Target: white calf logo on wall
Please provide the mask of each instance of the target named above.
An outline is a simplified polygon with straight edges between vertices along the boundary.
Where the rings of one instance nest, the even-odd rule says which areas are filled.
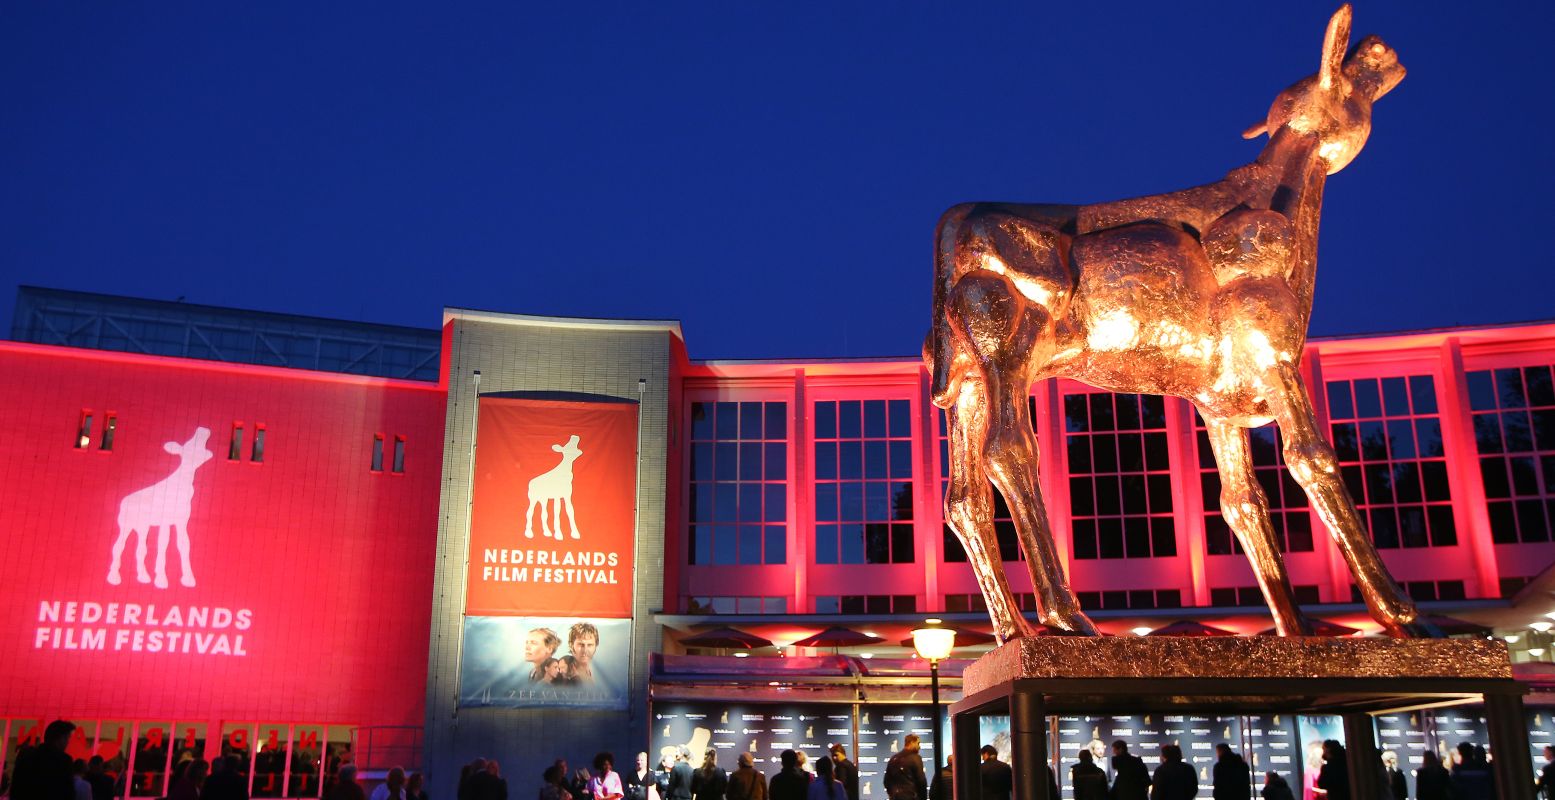
[[[182,444],[168,442],[163,446],[167,452],[179,457],[179,463],[167,477],[152,485],[128,495],[121,501],[118,517],[118,535],[112,547],[112,558],[107,580],[112,585],[121,584],[120,567],[122,554],[130,534],[136,533],[135,563],[137,580],[142,583],[153,583],[158,588],[167,588],[166,559],[172,529],[176,527],[176,540],[181,569],[179,578],[181,585],[193,588],[196,584],[190,561],[190,541],[187,529],[194,491],[194,473],[214,456],[206,446],[211,432],[208,428],[198,427],[188,441]],[[146,571],[147,537],[153,526],[158,530],[154,577]]]
[[[572,502],[573,478],[572,464],[583,453],[578,447],[580,437],[574,433],[564,445],[552,445],[552,450],[561,454],[561,461],[553,468],[531,480],[528,485],[528,506],[526,513],[525,537],[534,538],[533,519],[535,510],[538,505],[543,535],[562,540],[562,516],[564,507],[572,539],[580,539]],[[547,516],[547,508],[554,503],[556,528],[553,532]]]

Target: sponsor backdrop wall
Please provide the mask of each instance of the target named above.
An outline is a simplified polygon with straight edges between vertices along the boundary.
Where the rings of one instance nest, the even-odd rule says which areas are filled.
[[[420,725],[425,664],[417,656],[427,644],[436,483],[440,474],[442,394],[436,385],[0,342],[0,525],[0,718],[75,720],[114,741],[182,721],[198,722],[203,740],[219,741],[220,726],[244,722],[363,726]],[[375,442],[389,444],[381,470],[372,470]]]
[[[508,775],[535,776],[558,756],[585,765],[601,750],[612,750],[623,763],[646,743],[647,654],[659,650],[661,633],[652,616],[663,604],[665,493],[672,353],[684,352],[675,323],[560,320],[452,310],[445,313],[446,427],[426,702],[426,748],[431,794],[453,797],[460,765],[480,756],[498,757]],[[574,627],[581,621],[597,630],[593,684],[531,680],[546,660],[578,656]],[[569,472],[572,508],[562,499],[561,472]],[[531,488],[547,509],[546,524],[530,504]],[[537,629],[547,630],[557,639],[553,645]]]

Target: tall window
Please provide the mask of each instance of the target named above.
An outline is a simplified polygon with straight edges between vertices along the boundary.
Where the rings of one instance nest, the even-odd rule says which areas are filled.
[[[1431,375],[1327,382],[1333,446],[1341,463],[1345,483],[1378,548],[1449,546],[1457,543],[1434,381]]]
[[[912,476],[913,470],[910,403],[906,400],[821,401],[814,403],[815,447],[816,564],[864,564],[909,563],[914,561]]]
[[[786,402],[747,401],[743,402],[693,402],[691,409],[691,442],[689,504],[689,564],[744,565],[786,563],[787,451],[788,411]]]
[[[1493,539],[1497,543],[1548,541],[1555,526],[1555,390],[1549,365],[1467,372],[1471,408]]]
[[[1020,548],[1012,515],[1001,493],[992,489],[994,525],[1001,559],[1005,561],[1022,560],[1024,555]],[[949,443],[945,410],[937,410],[937,438],[940,472],[941,499],[948,492],[949,474]],[[948,562],[966,562],[968,558],[961,541],[947,521],[943,527],[943,561]],[[1035,399],[1030,401],[1031,417],[1035,425]]]
[[[1256,477],[1267,498],[1270,520],[1285,552],[1311,552],[1314,548],[1308,501],[1304,492],[1285,467],[1281,436],[1276,425],[1266,425],[1248,431],[1249,444]],[[1211,555],[1242,554],[1241,545],[1223,518],[1220,507],[1222,485],[1211,445],[1203,421],[1195,410],[1197,445],[1205,518],[1206,552]]]
[[[1075,559],[1163,557],[1176,555],[1175,530],[1164,402],[1161,396],[1094,392],[1067,394],[1064,398],[1064,409],[1074,549]]]

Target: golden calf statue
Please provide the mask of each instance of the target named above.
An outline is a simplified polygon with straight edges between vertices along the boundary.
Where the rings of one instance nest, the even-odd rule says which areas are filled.
[[[1264,121],[1248,129],[1243,137],[1269,136],[1257,159],[1217,182],[1173,193],[1084,206],[975,203],[954,207],[940,219],[936,237],[933,327],[925,346],[934,403],[947,411],[951,469],[945,516],[965,546],[1001,641],[1033,633],[1009,590],[994,531],[990,480],[1008,503],[1030,571],[1043,625],[1080,634],[1096,633],[1069,587],[1057,553],[1037,479],[1038,451],[1027,403],[1030,385],[1044,378],[1067,377],[1113,391],[1177,396],[1194,403],[1206,424],[1221,478],[1223,515],[1247,553],[1281,635],[1305,635],[1311,631],[1296,602],[1251,458],[1246,429],[1276,422],[1283,437],[1285,460],[1341,551],[1372,616],[1396,637],[1434,633],[1384,567],[1344,486],[1335,454],[1319,429],[1299,368],[1313,299],[1319,221],[1325,179],[1351,162],[1368,138],[1372,105],[1406,75],[1394,51],[1377,37],[1367,37],[1347,53],[1352,11],[1346,4],[1328,22],[1319,72],[1280,92]]]

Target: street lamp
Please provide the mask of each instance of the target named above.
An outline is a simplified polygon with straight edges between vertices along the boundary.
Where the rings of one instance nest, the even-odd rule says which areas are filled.
[[[911,633],[915,649],[919,656],[930,661],[931,669],[931,685],[934,763],[933,775],[938,777],[942,751],[940,731],[938,661],[948,657],[954,646],[955,630],[941,626],[941,620],[932,618],[925,621],[925,627],[914,629]]]

